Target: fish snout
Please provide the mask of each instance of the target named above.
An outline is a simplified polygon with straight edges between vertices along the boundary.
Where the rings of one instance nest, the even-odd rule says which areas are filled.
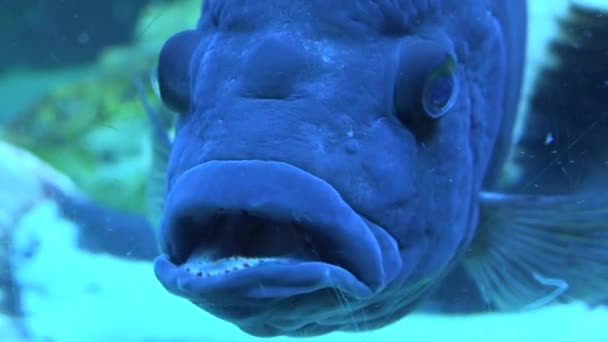
[[[284,162],[250,160],[246,161],[210,161],[190,169],[178,178],[169,193],[160,233],[160,242],[165,254],[156,261],[156,274],[162,284],[172,292],[190,299],[195,298],[217,302],[284,298],[301,294],[309,294],[324,288],[337,288],[355,298],[367,298],[383,288],[399,271],[393,266],[401,262],[396,241],[379,227],[371,225],[353,210],[328,183],[301,169]]]

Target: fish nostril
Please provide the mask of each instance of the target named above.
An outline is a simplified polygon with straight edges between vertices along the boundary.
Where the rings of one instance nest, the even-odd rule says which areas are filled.
[[[274,38],[269,38],[263,40],[244,54],[244,61],[241,71],[241,96],[248,97],[266,99],[287,99],[294,91],[294,86],[298,82],[301,75],[305,73],[309,58],[301,47],[299,47],[287,40],[281,40]]]

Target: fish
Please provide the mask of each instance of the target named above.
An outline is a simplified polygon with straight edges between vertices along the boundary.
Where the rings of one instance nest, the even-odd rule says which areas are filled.
[[[456,268],[463,269],[488,302],[501,310],[530,310],[556,301],[593,300],[605,296],[608,285],[608,199],[598,186],[578,193],[548,195],[507,192],[504,180],[518,112],[525,62],[527,23],[526,1],[405,1],[268,1],[206,0],[196,28],[175,34],[161,48],[157,73],[161,98],[178,115],[165,169],[164,195],[158,238],[162,253],[154,262],[155,275],[166,290],[255,336],[314,336],[336,331],[368,331],[392,324],[415,310]]]
[[[561,302],[605,303],[608,286],[608,201],[603,153],[591,153],[608,135],[605,112],[578,121],[573,113],[601,107],[603,98],[596,84],[578,83],[576,100],[560,104],[551,101],[572,76],[574,61],[586,56],[585,67],[600,79],[601,45],[602,29],[597,14],[573,14],[586,25],[564,27],[565,32],[580,32],[573,41],[556,45],[560,62],[536,86],[531,113],[522,118],[520,105],[526,48],[527,19],[526,1],[455,0],[335,1],[311,0],[206,0],[197,27],[173,35],[161,49],[155,79],[162,102],[177,115],[166,119],[147,102],[141,82],[135,83],[153,128],[154,165],[150,180],[150,217],[142,218],[48,186],[45,195],[56,199],[63,214],[78,224],[80,248],[138,260],[154,260],[154,274],[165,289],[254,336],[315,336],[337,331],[369,331],[395,323],[414,311],[463,312],[528,310]],[[583,165],[585,183],[563,186],[579,165]],[[513,181],[513,163],[521,166],[522,173]],[[517,138],[517,123],[523,119],[526,130]],[[573,137],[553,128],[568,127]],[[563,160],[576,160],[564,169]]]

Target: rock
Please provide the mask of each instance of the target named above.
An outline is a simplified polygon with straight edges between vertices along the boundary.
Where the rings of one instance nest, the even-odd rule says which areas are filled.
[[[77,195],[78,191],[70,179],[55,170],[30,153],[14,146],[0,141],[0,271],[0,315],[6,315],[0,317],[0,334],[8,334],[7,336],[0,335],[0,341],[13,341],[18,335],[15,323],[15,317],[21,313],[20,296],[20,288],[15,281],[13,257],[13,240],[14,230],[22,217],[45,198],[44,185],[49,184],[68,192]]]
[[[67,193],[77,193],[76,187],[70,179],[42,161],[30,152],[19,148],[4,142],[0,141],[0,203],[2,203],[0,210],[0,231],[8,229],[22,215],[45,197],[44,190],[44,184],[50,184],[58,188]]]

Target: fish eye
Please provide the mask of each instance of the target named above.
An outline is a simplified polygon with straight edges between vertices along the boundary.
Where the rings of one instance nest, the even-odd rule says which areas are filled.
[[[456,101],[458,90],[458,84],[456,78],[456,67],[455,62],[452,56],[447,54],[442,64],[431,73],[425,83],[423,88],[421,101],[423,110],[430,118],[437,119],[446,114],[453,106]]]
[[[191,99],[190,88],[190,63],[193,53],[200,41],[200,32],[193,30],[178,33],[169,39],[163,46],[160,53],[157,70],[157,78],[160,95],[163,102],[169,109],[179,113],[185,113],[189,111]]]
[[[435,41],[418,39],[404,43],[400,46],[397,61],[398,65],[394,91],[394,102],[397,115],[402,122],[409,125],[413,123],[427,122],[439,119],[448,113],[455,103],[457,98],[459,89],[457,68],[455,58],[446,46]]]

